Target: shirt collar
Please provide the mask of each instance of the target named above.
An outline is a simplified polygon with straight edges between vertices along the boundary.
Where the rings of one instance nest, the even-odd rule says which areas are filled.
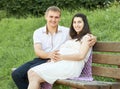
[[[43,33],[49,34],[48,33],[47,26],[45,25],[43,28]],[[58,32],[62,32],[62,30],[58,24],[58,28],[56,34]]]

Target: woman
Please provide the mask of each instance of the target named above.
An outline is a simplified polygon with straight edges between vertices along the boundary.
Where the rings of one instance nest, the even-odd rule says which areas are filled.
[[[59,50],[60,51],[55,51],[54,57],[55,58],[51,59],[51,62],[45,63],[32,68],[28,71],[28,75],[29,83],[28,89],[41,89],[40,84],[43,82],[47,82],[51,84],[52,84],[58,79],[65,79],[74,77],[78,77],[81,74],[82,70],[84,67],[85,62],[87,62],[88,58],[90,55],[92,48],[93,47],[89,47],[89,42],[90,36],[87,34],[90,33],[89,25],[86,16],[83,14],[79,13],[75,15],[73,17],[70,29],[70,32],[71,40],[69,40],[62,45]]]

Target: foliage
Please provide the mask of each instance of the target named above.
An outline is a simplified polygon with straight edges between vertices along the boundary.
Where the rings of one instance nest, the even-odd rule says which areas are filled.
[[[49,0],[0,0],[0,8],[7,11],[9,15],[7,16],[11,15],[9,14],[16,15],[18,17],[22,16],[26,17],[27,14],[31,14],[36,16],[40,16],[44,14],[45,11],[49,6],[54,5],[55,5],[61,8],[66,8],[70,10],[73,10],[77,8],[83,7],[88,9],[92,9],[97,8],[107,7],[116,0],[51,0],[53,1]]]

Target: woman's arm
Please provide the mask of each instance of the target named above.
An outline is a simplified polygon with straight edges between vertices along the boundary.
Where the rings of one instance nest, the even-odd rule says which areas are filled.
[[[88,42],[83,41],[80,48],[80,53],[76,53],[71,55],[61,55],[61,59],[64,60],[72,60],[76,61],[83,60],[86,56],[90,48]]]
[[[79,51],[80,49],[80,53],[71,54],[65,55],[58,54],[55,56],[56,60],[71,60],[72,62],[72,60],[76,61],[83,60],[86,56],[91,47],[89,45],[89,39],[91,38],[87,37],[84,37],[82,40],[82,41]]]

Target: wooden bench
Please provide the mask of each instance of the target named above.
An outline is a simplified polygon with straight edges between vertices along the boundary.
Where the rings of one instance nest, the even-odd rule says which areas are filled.
[[[64,85],[77,88],[78,89],[120,89],[120,42],[97,42],[93,48],[93,57],[92,61],[93,63],[92,68],[92,72],[93,76],[99,76],[111,78],[115,79],[117,81],[110,82],[112,81],[107,82],[106,80],[106,82],[102,80],[98,81],[94,80],[95,81],[87,81],[71,80],[57,80],[55,83],[55,84]]]

